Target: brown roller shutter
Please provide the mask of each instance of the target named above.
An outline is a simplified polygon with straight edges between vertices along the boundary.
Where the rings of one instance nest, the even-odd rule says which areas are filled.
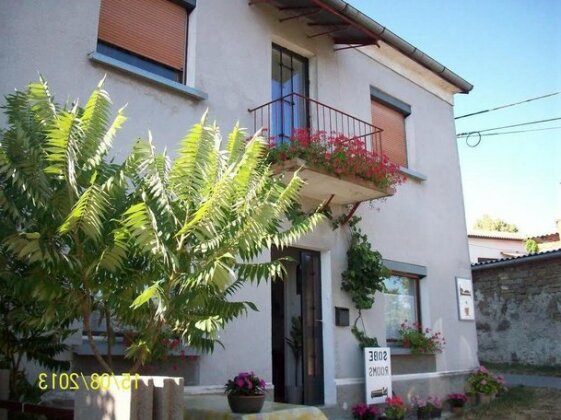
[[[187,21],[187,12],[185,8],[168,0],[102,0],[101,5],[99,29],[99,39],[113,45],[168,66],[183,71],[185,60]]]
[[[372,100],[372,117],[373,125],[383,129],[382,138],[382,148],[384,152],[392,162],[407,168],[407,156],[405,132],[404,115],[400,112],[393,109],[377,101]]]

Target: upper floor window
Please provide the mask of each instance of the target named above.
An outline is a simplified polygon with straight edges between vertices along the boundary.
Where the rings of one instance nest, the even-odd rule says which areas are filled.
[[[185,70],[187,43],[188,15],[194,5],[194,1],[168,0],[101,0],[101,4],[98,37],[98,52],[174,81],[181,83],[185,83]]]
[[[411,114],[411,107],[407,104],[395,98],[376,88],[371,87],[371,108],[373,125],[383,129],[382,136],[382,150],[392,162],[403,167],[408,167],[406,136],[405,127],[405,119]]]

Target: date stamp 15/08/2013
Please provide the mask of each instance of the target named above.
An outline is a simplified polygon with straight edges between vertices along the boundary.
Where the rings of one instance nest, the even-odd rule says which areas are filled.
[[[74,372],[68,373],[64,373],[43,372],[38,375],[38,385],[40,389],[44,391],[49,390],[68,391],[85,390],[106,390],[110,389],[123,390],[134,390],[138,389],[138,384],[140,376],[139,374],[124,373],[120,375],[116,375],[112,373],[104,373],[100,374],[96,373],[89,375]]]

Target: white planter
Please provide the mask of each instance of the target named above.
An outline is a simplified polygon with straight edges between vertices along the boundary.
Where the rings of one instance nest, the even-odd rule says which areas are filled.
[[[76,419],[91,420],[105,419],[122,420],[150,420],[154,418],[165,420],[178,420],[183,418],[183,378],[148,376],[140,376],[137,380],[116,375],[111,377],[111,381],[103,382],[107,388],[95,390],[87,390],[83,383],[80,383],[80,389],[76,393],[74,408],[74,415]],[[90,383],[90,377],[86,377],[86,382]],[[116,384],[126,384],[120,387]],[[128,383],[127,378],[132,380]]]

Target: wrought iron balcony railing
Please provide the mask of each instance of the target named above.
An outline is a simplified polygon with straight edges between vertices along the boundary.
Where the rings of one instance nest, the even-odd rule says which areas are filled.
[[[365,149],[381,155],[383,150],[382,145],[382,129],[360,119],[310,98],[297,93],[291,93],[255,108],[248,110],[252,114],[254,130],[263,129],[263,134],[276,143],[283,143],[290,140],[295,130],[302,129],[307,129],[311,132],[323,132],[329,135],[342,135],[350,139],[359,139],[363,141]]]

